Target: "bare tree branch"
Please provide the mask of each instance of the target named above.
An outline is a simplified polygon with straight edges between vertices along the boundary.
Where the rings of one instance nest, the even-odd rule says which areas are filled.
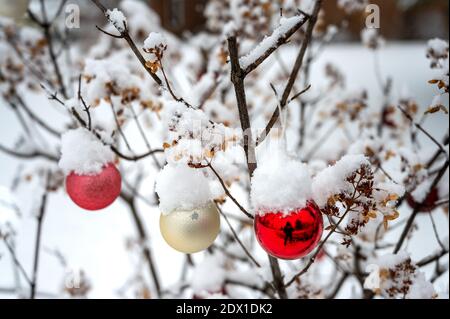
[[[250,73],[258,67],[262,63],[274,52],[282,45],[286,43],[289,38],[296,32],[305,24],[309,17],[303,14],[302,19],[288,30],[277,39],[276,45],[271,46],[252,63],[246,67],[243,71],[244,77]]]
[[[394,249],[394,254],[398,253],[398,252],[401,248],[413,224],[416,217],[419,212],[422,203],[417,203],[415,207],[406,224]],[[426,198],[431,191],[435,188],[444,176],[449,166],[449,160],[447,160],[444,164],[435,178],[428,189]]]
[[[147,264],[149,268],[149,272],[154,284],[156,292],[158,297],[161,296],[161,288],[160,281],[157,269],[150,249],[148,243],[149,239],[143,223],[141,218],[138,213],[134,198],[122,192],[120,196],[125,202],[128,206],[132,215],[134,223],[137,229],[141,246],[142,244],[143,255],[146,260]]]
[[[228,218],[223,212],[217,203],[215,203],[216,206],[222,216],[225,220],[229,228],[233,235],[235,240],[236,240],[243,250],[244,252],[253,263],[253,264],[259,268],[261,267],[259,263],[256,260],[250,253],[248,250],[239,238],[236,232],[232,226]]]
[[[269,134],[271,130],[277,121],[280,115],[280,110],[283,111],[287,103],[298,74],[303,64],[303,62],[307,49],[312,38],[313,32],[321,6],[323,0],[316,0],[311,16],[309,20],[308,25],[304,39],[298,55],[295,62],[289,78],[284,90],[280,101],[279,102],[279,107],[276,108],[264,131],[258,138],[256,144],[259,145]]]
[[[237,201],[234,196],[233,197],[225,184],[223,180],[218,173],[212,166],[211,163],[207,165],[212,171],[215,175],[219,181],[226,194],[236,205],[248,218],[253,219],[255,218]]]
[[[36,292],[36,287],[37,283],[39,262],[40,252],[40,246],[42,234],[42,230],[43,222],[46,210],[47,201],[48,195],[48,185],[50,177],[50,171],[45,178],[45,187],[42,195],[40,209],[37,218],[37,227],[35,244],[34,255],[33,270],[32,274],[31,285],[30,298],[35,300]]]

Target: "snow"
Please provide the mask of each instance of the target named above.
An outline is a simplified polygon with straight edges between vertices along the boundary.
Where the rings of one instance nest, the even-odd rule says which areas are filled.
[[[160,33],[158,32],[151,32],[144,42],[144,50],[148,51],[155,50],[164,50],[167,45],[165,37]]]
[[[213,154],[223,151],[238,140],[236,136],[237,132],[224,126],[225,125],[210,121],[203,110],[190,108],[182,103],[170,101],[166,103],[163,111],[162,118],[164,125],[168,133],[165,142],[168,146],[165,150],[167,160],[171,163],[181,163],[206,164]]]
[[[447,170],[443,177],[438,185],[438,191],[440,198],[448,198],[449,194],[449,178],[450,180],[449,174],[449,170]]]
[[[198,169],[191,168],[183,164],[177,165],[167,164],[156,177],[156,181],[155,190],[159,197],[159,208],[163,214],[168,214],[176,210],[189,210],[208,205],[211,201],[213,199],[208,180],[204,175],[202,171]]]
[[[410,286],[408,294],[406,295],[406,299],[430,299],[435,297],[436,293],[432,283],[426,280],[425,276],[422,272],[418,272],[415,277],[415,279],[412,285]]]
[[[449,47],[448,43],[444,40],[437,38],[436,38],[429,40],[427,44],[429,50],[431,50],[432,54],[437,57],[441,57],[444,58],[448,56],[449,51]]]
[[[223,29],[223,34],[224,34],[226,38],[228,38],[234,35],[235,35],[236,31],[237,31],[237,27],[234,21],[230,21],[226,23]]]
[[[121,11],[116,8],[112,9],[114,10],[107,10],[106,15],[109,20],[116,29],[121,33],[125,31],[127,27],[127,20],[125,16]]]
[[[363,45],[371,49],[376,49],[384,45],[385,43],[384,39],[379,35],[378,30],[379,29],[371,28],[366,28],[361,31],[361,38]]]
[[[430,179],[426,179],[415,188],[414,191],[411,192],[411,196],[413,197],[415,202],[420,203],[424,202],[425,199],[429,192],[433,181]]]
[[[70,130],[63,134],[61,138],[61,157],[59,161],[59,167],[63,170],[65,174],[69,174],[73,172],[80,175],[94,175],[100,173],[103,167],[114,161],[114,154],[109,147],[105,145],[100,141],[90,132],[84,128],[79,128],[72,130]]]
[[[259,58],[266,52],[270,49],[276,46],[278,41],[285,36],[287,32],[293,28],[296,25],[304,21],[305,17],[303,16],[296,16],[289,18],[281,18],[279,26],[276,28],[270,36],[266,36],[257,46],[246,55],[240,58],[240,62],[241,68],[245,69]]]
[[[223,266],[223,258],[222,258],[216,254],[212,255],[206,255],[203,261],[195,265],[193,271],[191,280],[192,284],[191,286],[194,294],[198,295],[219,293],[221,290],[226,277],[226,272]]]
[[[152,31],[159,30],[161,22],[160,16],[154,11],[144,2],[137,0],[122,0],[120,3],[120,7],[122,11],[123,11],[127,18],[127,26],[129,30],[133,35],[135,37],[139,35],[139,33],[146,34]]]
[[[88,104],[94,106],[99,104],[100,100],[110,96],[110,91],[109,87],[113,85],[116,93],[120,95],[123,91],[141,87],[142,79],[131,73],[129,68],[122,62],[118,62],[121,60],[111,57],[110,58],[98,60],[99,59],[86,59],[83,75],[89,79],[89,80],[82,84],[82,92],[85,99]]]
[[[251,194],[250,192],[252,206],[256,213],[263,214],[269,211],[274,213],[279,212],[289,213],[291,211],[305,206],[307,200],[311,199],[311,179],[307,165],[295,159],[290,157],[282,151],[278,151],[277,154],[271,153],[262,158],[258,163],[258,167],[254,172],[251,184]]]
[[[369,266],[366,268],[369,274],[364,283],[364,288],[372,290],[380,294],[385,297],[403,298],[410,299],[431,299],[437,296],[433,284],[426,280],[424,273],[419,270],[414,263],[408,265],[411,261],[408,253],[404,251],[400,251],[396,254],[386,254],[369,261]]]
[[[45,222],[47,226],[42,246],[56,248],[67,253],[68,260],[77,262],[93,280],[93,286],[89,298],[114,298],[123,296],[117,291],[130,277],[140,270],[140,255],[131,253],[124,243],[136,239],[135,229],[126,205],[119,200],[103,215],[82,215],[61,191],[51,194]],[[425,44],[389,44],[380,54],[383,68],[394,76],[394,94],[399,89],[400,83],[407,83],[421,106],[430,102],[434,92],[425,84],[429,78],[428,65],[424,58]],[[323,84],[323,63],[334,62],[341,66],[351,62],[352,68],[342,68],[348,84],[357,83],[369,88],[369,95],[373,104],[377,106],[380,100],[373,74],[366,71],[372,60],[372,53],[355,45],[337,45],[331,44],[318,58],[318,63],[312,66],[311,82],[315,88]],[[152,240],[148,244],[152,249],[164,289],[180,279],[176,274],[181,272],[185,256],[166,250],[158,229],[158,208],[149,206],[138,199],[136,204]],[[27,186],[18,195],[25,215],[21,222],[17,242],[18,254],[27,270],[32,266],[32,249],[34,242],[35,220],[31,218],[27,203],[34,188]],[[428,215],[418,215],[416,221],[419,226],[407,246],[417,261],[427,255],[429,250],[437,247]],[[57,261],[43,249],[42,261],[45,266],[40,268],[39,290],[58,293],[62,283]],[[152,159],[137,164],[121,161],[122,170],[126,172],[135,167],[142,167],[148,176],[140,190],[146,198],[152,199],[155,173],[150,164]],[[20,132],[20,127],[12,112],[3,107],[0,120],[4,128],[4,142],[13,141]],[[152,146],[161,147],[157,117],[160,113],[144,111],[142,115],[144,128],[152,138]],[[59,107],[52,107],[45,96],[27,93],[26,97],[40,106],[39,114],[55,123],[64,123],[52,112]],[[316,160],[321,161],[318,170],[328,161],[334,161],[346,146],[335,147],[340,138],[333,138],[322,148],[323,152],[317,153]],[[20,162],[0,154],[3,170],[0,178],[2,183],[9,185]],[[199,70],[199,62],[193,61],[192,72],[182,72],[187,66],[167,68],[181,83],[180,88],[187,92],[191,82],[183,80]],[[433,116],[426,119],[424,126],[438,138],[448,130],[447,119]],[[246,180],[247,176],[230,173],[230,181],[235,175],[241,179],[231,185],[231,191],[243,205],[247,204]],[[258,121],[260,114],[272,112],[271,103],[261,103],[263,99],[252,93],[252,120]],[[8,286],[13,279],[8,252],[2,250],[2,260],[0,268],[2,286]],[[435,216],[439,233],[448,234],[448,222],[445,215],[438,212]],[[356,283],[350,283],[339,296],[344,298],[361,296]],[[293,61],[298,48],[285,46],[280,50],[280,56],[286,61]],[[234,101],[227,98],[221,104],[230,110],[231,123],[237,123]],[[396,242],[402,227],[398,227],[385,237],[386,243]],[[317,271],[322,275],[332,273],[330,268],[316,263],[309,271]],[[132,128],[128,126],[124,128],[132,143],[140,138]],[[197,51],[190,50],[183,59],[195,60],[200,55],[190,54]],[[407,218],[411,210],[405,205],[401,210],[401,218]],[[435,285],[448,285],[448,272]],[[248,228],[239,233],[244,237],[255,239]],[[271,78],[267,68],[260,71],[265,74],[262,85]],[[290,109],[293,118],[297,119],[297,108],[294,104]],[[262,262],[268,257],[258,250],[258,245],[254,245]],[[431,266],[423,268],[430,277],[435,269]],[[273,63],[265,63],[262,67],[271,66],[274,71],[280,68]],[[240,212],[226,201],[231,214]],[[121,57],[115,64],[132,65]],[[205,253],[195,257],[194,263],[200,263]],[[427,146],[429,142],[419,135],[420,144]],[[237,273],[246,269],[233,262]],[[132,23],[130,14],[123,8],[129,21],[130,33]],[[433,154],[435,150],[432,144],[428,154]],[[116,44],[113,51],[117,51],[122,42]],[[284,272],[289,267],[281,261]],[[198,77],[192,76],[192,83],[196,83]],[[220,111],[217,118],[222,118],[225,114]],[[115,260],[114,267],[110,267],[110,260]],[[176,92],[181,96],[186,96],[181,90]],[[136,148],[137,153],[147,149]],[[243,171],[241,163],[236,170]],[[155,29],[151,29],[142,34],[146,35]],[[251,81],[247,85],[251,93]],[[210,102],[220,101],[215,97]],[[292,131],[298,129],[293,124]],[[356,288],[350,293],[352,285]],[[443,263],[449,258],[444,256]]]
[[[363,165],[370,165],[368,159],[363,155],[344,155],[336,164],[325,169],[318,173],[314,178],[312,184],[312,191],[315,202],[321,207],[327,204],[329,198],[334,195],[343,192],[347,192],[352,190],[350,183],[346,181],[346,178],[356,171]]]

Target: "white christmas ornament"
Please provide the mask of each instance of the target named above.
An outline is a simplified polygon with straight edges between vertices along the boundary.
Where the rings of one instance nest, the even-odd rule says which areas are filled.
[[[194,169],[184,165],[175,165],[167,164],[159,174],[156,181],[156,191],[159,197],[161,213],[160,220],[160,227],[161,233],[166,242],[174,249],[184,253],[193,253],[198,252],[207,248],[213,243],[219,232],[220,228],[220,215],[214,203],[213,202],[208,180],[200,170]]]

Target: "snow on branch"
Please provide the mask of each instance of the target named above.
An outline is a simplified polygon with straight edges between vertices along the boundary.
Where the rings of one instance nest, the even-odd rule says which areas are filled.
[[[107,10],[105,14],[108,19],[119,32],[122,33],[127,30],[127,22],[126,18],[122,12],[116,8],[112,10]]]
[[[306,15],[299,15],[289,18],[281,18],[279,26],[276,28],[270,36],[266,36],[261,42],[246,55],[239,59],[240,65],[246,75],[255,69],[275,51],[280,46],[286,42],[297,30],[301,28],[308,19]]]
[[[364,288],[372,290],[376,294],[388,298],[419,299],[431,299],[437,296],[433,286],[430,282],[425,279],[424,273],[419,270],[416,264],[413,263],[408,253],[402,251],[397,254],[390,254],[384,255],[369,261],[368,269],[370,272],[364,283]]]

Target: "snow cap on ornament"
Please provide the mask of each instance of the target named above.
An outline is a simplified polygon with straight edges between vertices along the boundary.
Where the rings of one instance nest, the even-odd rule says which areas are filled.
[[[204,175],[201,170],[197,169],[191,168],[185,164],[167,164],[157,176],[155,190],[159,197],[161,214],[160,219],[160,228],[162,236],[169,245],[176,250],[185,253],[193,253],[198,252],[207,248],[213,243],[219,232],[220,228],[220,215],[215,205],[208,180]]]
[[[59,166],[66,175],[66,190],[72,200],[79,206],[87,210],[99,210],[111,205],[120,194],[121,188],[121,176],[114,164],[114,155],[110,148],[97,139],[92,133],[83,128],[72,129],[62,135],[61,157],[59,162]]]
[[[316,247],[321,237],[323,229],[323,222],[320,210],[311,197],[311,179],[308,168],[305,164],[289,157],[285,152],[281,151],[260,161],[258,167],[253,174],[251,193],[251,200],[255,213],[254,227],[257,240],[263,249],[272,256],[283,259],[297,259],[305,256]]]
[[[191,210],[200,207],[206,206],[210,204],[213,198],[208,180],[200,169],[191,168],[184,164],[167,164],[157,176],[155,190],[159,197],[159,207],[163,215],[167,215],[177,210]]]
[[[300,208],[305,206],[308,200],[312,198],[311,186],[312,182],[308,167],[307,165],[287,155],[285,151],[280,150],[274,153],[264,154],[262,159],[258,161],[258,167],[254,172],[251,185],[251,200],[252,206],[255,212],[263,215],[269,212],[276,213],[288,213],[295,209]]]

